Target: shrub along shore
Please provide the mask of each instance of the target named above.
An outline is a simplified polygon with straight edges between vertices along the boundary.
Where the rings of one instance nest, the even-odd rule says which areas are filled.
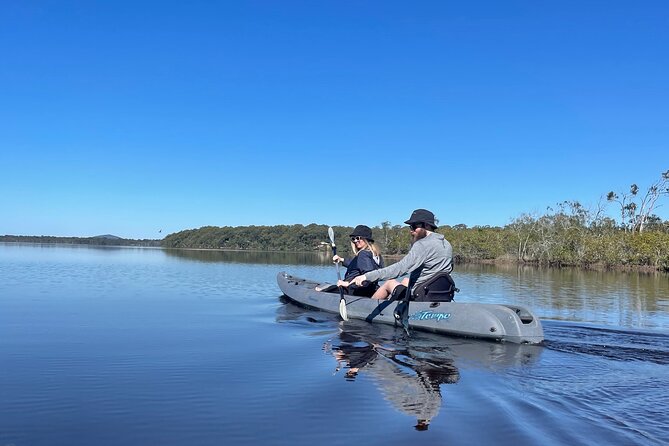
[[[643,232],[634,232],[618,227],[609,219],[590,224],[577,215],[560,212],[536,218],[525,215],[502,227],[479,226],[469,227],[462,225],[441,227],[436,230],[452,243],[456,262],[512,263],[554,266],[572,266],[588,268],[625,269],[652,271],[669,271],[669,222],[649,224]],[[169,234],[162,242],[162,246],[168,248],[188,248],[242,250],[295,251],[328,250],[327,225],[298,225],[223,227],[210,226]],[[405,225],[393,225],[386,222],[372,228],[375,241],[385,256],[401,256],[408,251],[410,244],[410,234]],[[350,253],[348,237],[354,227],[334,226],[338,250],[344,253]]]
[[[618,201],[621,206],[621,224],[602,215],[601,209],[594,214],[576,202],[564,202],[540,216],[523,214],[502,227],[489,226],[441,225],[437,231],[453,244],[455,263],[511,263],[550,266],[568,266],[604,269],[626,269],[646,271],[669,271],[669,221],[663,221],[648,211],[653,207],[632,205],[629,195],[619,200],[617,195],[609,193],[608,201]],[[119,246],[136,246],[191,249],[216,249],[246,251],[285,251],[289,252],[324,251],[329,249],[328,226],[320,224],[295,225],[218,227],[210,226],[173,233],[160,240],[143,240],[125,239],[110,235],[83,238],[75,237],[28,236],[0,235],[0,242],[35,243],[56,243]],[[372,228],[375,241],[385,256],[402,256],[410,248],[410,234],[405,225],[394,225],[386,221]],[[348,238],[354,227],[334,226],[339,253],[350,254],[351,250]],[[669,195],[669,188],[661,189],[653,185],[650,191]],[[662,177],[669,183],[669,170]],[[631,192],[639,191],[634,184]],[[639,209],[645,209],[645,213],[639,213]]]
[[[632,232],[613,226],[586,226],[577,224],[565,215],[546,220],[534,219],[526,216],[504,227],[477,226],[469,227],[462,225],[441,227],[436,230],[452,243],[456,263],[512,263],[543,266],[572,266],[586,268],[649,271],[669,271],[669,222],[651,226],[642,233]],[[160,240],[147,240],[36,236],[0,236],[0,242],[73,244],[117,246],[136,246],[191,249],[206,249],[244,251],[277,251],[296,252],[325,251],[330,249],[326,224],[298,225],[221,227],[210,226],[173,233]],[[410,234],[405,225],[382,224],[372,228],[375,240],[384,255],[390,258],[399,258],[409,250]],[[339,253],[351,254],[348,238],[354,227],[334,226]]]

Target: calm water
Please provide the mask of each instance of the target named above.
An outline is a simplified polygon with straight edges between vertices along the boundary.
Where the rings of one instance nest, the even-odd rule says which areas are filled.
[[[274,278],[279,271],[331,282],[336,276],[334,267],[318,255],[181,251],[151,249],[0,245],[0,445],[218,445],[222,444],[341,445],[447,444],[548,445],[657,445],[669,442],[669,277],[660,275],[459,266],[454,275],[461,292],[455,300],[518,303],[531,307],[544,321],[546,346],[519,346],[416,333],[410,338],[392,327],[340,321],[337,315],[304,310],[283,302]]]

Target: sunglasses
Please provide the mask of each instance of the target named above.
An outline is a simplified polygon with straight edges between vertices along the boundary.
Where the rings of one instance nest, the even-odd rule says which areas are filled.
[[[424,228],[424,224],[422,223],[413,223],[409,225],[412,231],[414,231],[419,228]]]
[[[355,243],[359,241],[363,240],[363,238],[359,236],[354,236],[350,238],[351,240],[351,242]]]

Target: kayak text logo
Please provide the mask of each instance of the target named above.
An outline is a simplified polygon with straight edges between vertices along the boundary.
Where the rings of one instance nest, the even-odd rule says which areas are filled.
[[[438,321],[438,322],[442,320],[449,319],[452,315],[449,313],[434,312],[426,310],[424,311],[418,312],[411,315],[410,318],[412,320],[430,320],[434,319]]]

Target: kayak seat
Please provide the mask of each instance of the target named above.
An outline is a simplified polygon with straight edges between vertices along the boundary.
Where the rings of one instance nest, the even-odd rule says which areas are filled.
[[[360,287],[353,286],[349,287],[346,291],[348,294],[358,296],[371,297],[375,293],[378,288],[378,282],[364,281]]]
[[[338,288],[336,284],[331,284],[323,283],[315,288],[316,291],[330,293],[338,293]]]
[[[412,299],[413,300],[421,302],[449,302],[453,300],[455,293],[459,291],[449,273],[444,272],[437,275],[426,282],[418,286]]]
[[[399,284],[393,290],[391,294],[388,299],[391,302],[404,299],[407,287],[403,285]]]
[[[352,286],[349,288],[343,288],[342,290],[344,294],[371,297],[378,288],[378,282],[363,282],[363,287],[356,287]],[[339,293],[338,285],[334,284],[323,283],[315,288],[316,291],[330,293]]]

